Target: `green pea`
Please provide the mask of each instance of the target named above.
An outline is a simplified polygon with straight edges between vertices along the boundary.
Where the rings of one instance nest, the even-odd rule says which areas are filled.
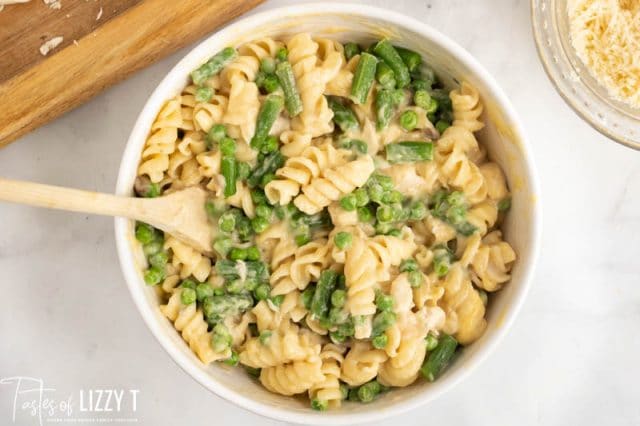
[[[419,267],[416,260],[412,258],[409,258],[402,261],[399,268],[400,272],[410,272],[419,270]]]
[[[412,271],[408,273],[408,280],[411,286],[415,288],[421,286],[424,282],[424,276],[422,272],[415,270],[417,271]]]
[[[341,250],[343,250],[350,246],[352,241],[352,235],[348,232],[338,232],[334,237],[334,242],[337,248]]]
[[[497,207],[500,212],[503,212],[509,210],[511,206],[511,198],[509,197],[507,197],[498,202]]]
[[[168,253],[165,251],[160,251],[150,256],[148,260],[150,265],[152,266],[163,267],[167,264],[168,260]]]
[[[326,411],[328,408],[328,401],[324,400],[317,399],[313,399],[311,402],[311,408],[317,411]]]
[[[388,338],[386,334],[381,334],[383,335],[376,336],[373,338],[371,342],[374,348],[380,349],[384,349],[386,346],[388,342]]]
[[[435,98],[431,98],[428,108],[425,108],[428,114],[430,113],[434,113],[438,110],[439,104],[439,103]]]
[[[273,212],[273,208],[265,204],[260,204],[256,206],[255,211],[256,216],[265,218],[267,220],[271,218]]]
[[[459,191],[454,191],[452,192],[446,196],[446,199],[449,204],[453,206],[464,206],[466,205],[465,194]]]
[[[354,325],[352,321],[348,321],[338,325],[337,332],[341,335],[346,337],[350,337],[354,335],[355,333],[355,329]]]
[[[214,242],[213,247],[216,253],[222,257],[226,257],[230,249],[231,249],[232,241],[229,237],[222,236],[217,238]]]
[[[418,202],[414,202],[411,206],[409,210],[409,219],[412,220],[421,220],[425,217],[427,213],[427,209],[424,203]]]
[[[237,223],[236,228],[239,237],[244,241],[250,240],[253,234],[253,230],[251,224],[251,220],[243,216],[242,216]]]
[[[387,295],[381,292],[379,292],[375,299],[375,303],[379,311],[383,311],[384,312],[388,311],[392,311],[394,304],[394,299],[391,295]]]
[[[211,345],[215,352],[222,352],[229,348],[232,342],[232,337],[225,326],[222,324],[217,324],[213,330]]]
[[[152,226],[142,222],[138,222],[136,225],[135,235],[137,240],[143,244],[148,244],[156,240],[157,236],[156,231]]]
[[[274,75],[267,75],[264,79],[262,86],[267,93],[272,93],[276,91],[280,88],[280,84],[278,78]]]
[[[354,211],[357,207],[357,200],[355,195],[351,194],[345,196],[340,200],[340,204],[343,209],[347,211]]]
[[[246,256],[247,260],[256,261],[260,259],[261,255],[260,251],[257,247],[253,246],[250,247],[246,249]]]
[[[196,294],[196,299],[200,302],[204,301],[204,299],[208,297],[212,297],[214,294],[213,288],[208,284],[206,283],[200,283],[202,284],[198,284],[195,290]]]
[[[399,121],[402,128],[407,131],[412,131],[417,127],[418,121],[418,116],[416,112],[412,110],[407,110],[400,115]]]
[[[340,289],[345,289],[346,287],[346,278],[344,274],[339,274],[337,278],[337,287]]]
[[[393,210],[390,206],[386,205],[382,205],[377,208],[376,213],[376,217],[378,221],[383,222],[391,222],[393,219]]]
[[[270,182],[276,179],[276,175],[273,173],[267,173],[261,178],[260,185],[263,187],[267,185]]]
[[[356,201],[356,205],[357,207],[361,207],[366,206],[369,202],[369,196],[367,193],[366,189],[362,188],[359,188],[352,193],[355,197]]]
[[[392,190],[393,188],[393,181],[391,177],[386,175],[378,174],[377,174],[373,176],[373,178],[377,184],[378,183],[385,191]]]
[[[277,307],[279,307],[282,303],[284,300],[284,295],[279,295],[277,296],[273,296],[268,299],[272,302],[273,306],[274,305]]]
[[[400,237],[402,233],[401,234],[401,230],[396,228],[397,229],[392,229],[387,232],[386,235],[396,237]]]
[[[396,190],[392,190],[387,192],[383,195],[383,197],[382,201],[387,204],[400,203],[403,199],[404,198],[402,193]]]
[[[229,256],[228,254],[229,259],[236,261],[239,260],[246,260],[247,258],[247,250],[243,248],[239,248],[235,247],[229,251]]]
[[[346,292],[345,290],[337,289],[332,293],[331,298],[331,304],[335,307],[340,308],[344,306],[346,302]]]
[[[252,190],[251,190],[250,194],[251,194],[252,201],[253,201],[255,205],[266,205],[268,204],[268,200],[263,190],[257,188]]]
[[[347,385],[343,383],[340,383],[341,399],[344,400],[348,398],[349,393],[349,389]]]
[[[443,134],[444,133],[446,129],[450,127],[450,123],[446,121],[442,120],[438,120],[435,125],[436,130],[441,134]]]
[[[270,225],[268,220],[263,217],[255,216],[251,221],[251,226],[254,231],[255,232],[259,234],[260,233],[264,232],[269,226]]]
[[[218,226],[221,231],[226,232],[231,232],[235,229],[236,225],[236,215],[230,212],[226,212],[220,216],[218,222]]]
[[[147,191],[144,195],[145,198],[155,198],[162,194],[162,189],[158,183],[151,183]]]
[[[244,162],[238,162],[237,165],[237,176],[238,180],[246,180],[249,176],[251,172],[251,167],[248,163]]]
[[[245,290],[250,291],[252,291],[256,289],[259,284],[257,280],[252,278],[247,278],[244,283],[244,286]]]
[[[275,71],[275,62],[273,58],[269,57],[266,57],[261,59],[260,64],[260,70],[266,74],[273,74]]]
[[[147,285],[154,286],[160,283],[165,277],[165,273],[164,268],[153,266],[147,270],[144,274],[144,280]]]
[[[226,137],[227,135],[225,126],[221,124],[216,124],[211,127],[207,134],[206,140],[207,142],[207,146],[211,149],[213,143],[218,143]]]
[[[391,223],[385,222],[377,222],[375,225],[375,230],[376,234],[381,235],[387,235],[393,230],[393,226]]]
[[[280,61],[284,61],[287,60],[288,54],[288,50],[284,47],[279,49],[278,50],[276,53],[276,60]]]
[[[417,90],[414,94],[414,98],[413,98],[415,105],[425,110],[429,111],[431,107],[431,97],[427,91],[425,90]]]
[[[360,402],[358,395],[358,389],[360,389],[356,387],[349,390],[348,393],[347,400],[354,402]]]
[[[330,310],[329,315],[329,320],[332,325],[335,325],[344,323],[349,320],[349,315],[350,314],[341,308],[335,307]]]
[[[200,87],[199,86],[196,90],[195,97],[195,101],[198,102],[209,102],[213,96],[214,94],[214,89],[210,87],[204,86]]]
[[[299,234],[294,237],[294,240],[298,246],[302,246],[310,242],[311,238],[311,236],[309,234],[305,233],[303,234]]]
[[[366,403],[370,402],[381,392],[380,385],[377,381],[372,381],[363,385],[359,388],[357,393],[358,397],[361,402]]]
[[[331,331],[329,334],[331,341],[336,344],[341,344],[345,342],[347,337],[343,335],[337,331]]]
[[[381,185],[377,184],[374,184],[368,187],[368,195],[371,201],[378,203],[381,203],[385,192]]]
[[[372,336],[377,336],[383,333],[388,328],[396,322],[396,317],[394,313],[390,311],[383,311],[375,315],[373,320],[372,329]]]
[[[163,243],[160,241],[151,241],[153,242],[143,245],[143,252],[147,258],[148,258],[162,251],[163,251]]]
[[[234,156],[235,154],[236,147],[236,143],[234,139],[228,137],[224,137],[219,143],[219,148],[223,156]]]
[[[358,207],[357,212],[358,216],[358,220],[361,222],[370,222],[373,218],[373,214],[369,208],[365,206],[363,207]]]
[[[231,356],[223,361],[225,365],[233,366],[233,367],[238,365],[239,363],[239,357],[238,353],[234,350],[232,350],[231,355]]]
[[[426,347],[429,352],[433,350],[437,347],[438,343],[438,338],[432,334],[430,333],[425,337],[426,343]]]
[[[271,287],[267,284],[262,284],[257,286],[253,292],[255,299],[259,301],[262,300],[266,300],[269,296]]]
[[[245,282],[239,279],[237,279],[227,283],[226,288],[229,293],[233,294],[237,294],[242,293],[245,289]]]
[[[319,318],[318,322],[320,326],[321,327],[325,329],[330,329],[334,325],[330,318],[326,317],[328,318]]]
[[[266,154],[277,151],[279,147],[279,143],[277,137],[270,135],[262,142],[260,149],[261,152]]]
[[[195,290],[188,288],[184,288],[186,289],[183,289],[180,295],[182,304],[187,305],[189,305],[195,302],[197,298],[197,295]]]
[[[193,279],[189,278],[188,278],[184,280],[183,280],[180,285],[181,288],[187,288],[195,290],[197,287],[198,283],[196,283]]]
[[[259,340],[262,345],[267,345],[272,335],[272,332],[268,330],[267,330],[260,332]]]

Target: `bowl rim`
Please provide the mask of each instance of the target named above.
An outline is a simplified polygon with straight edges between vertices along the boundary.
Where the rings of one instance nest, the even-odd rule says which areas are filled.
[[[530,0],[530,18],[534,41],[537,53],[546,75],[554,88],[568,106],[586,123],[601,134],[613,141],[619,144],[635,150],[640,150],[640,140],[635,140],[611,129],[604,126],[599,121],[594,119],[590,111],[568,93],[568,90],[559,83],[558,73],[552,65],[552,60],[542,47],[542,31],[537,20],[539,13],[539,0]],[[591,88],[587,85],[587,89],[591,92]]]
[[[531,208],[531,228],[530,257],[521,260],[522,278],[510,303],[510,308],[501,320],[501,324],[474,354],[474,358],[463,368],[458,368],[446,377],[446,382],[428,392],[416,392],[416,395],[384,408],[372,408],[361,412],[344,414],[338,411],[318,413],[311,410],[307,413],[294,412],[287,409],[262,403],[228,389],[215,381],[202,369],[197,367],[165,334],[160,323],[145,298],[145,289],[140,276],[134,265],[129,232],[129,219],[115,218],[115,234],[118,257],[129,292],[147,327],[176,364],[203,386],[218,396],[252,412],[277,420],[302,424],[352,424],[375,421],[403,413],[434,400],[457,385],[481,364],[503,339],[518,315],[531,285],[532,277],[539,253],[542,222],[539,183],[530,146],[517,113],[506,95],[486,69],[467,51],[448,37],[419,20],[394,11],[366,5],[349,3],[306,3],[301,5],[274,8],[244,17],[216,32],[198,44],[177,63],[154,89],[137,118],[124,150],[116,186],[116,195],[130,195],[132,189],[126,186],[129,172],[139,163],[140,153],[133,150],[136,140],[147,135],[151,121],[158,111],[150,110],[154,100],[159,97],[166,101],[168,84],[178,78],[183,79],[188,72],[183,69],[190,58],[207,56],[202,54],[212,39],[235,33],[242,29],[255,28],[283,15],[349,14],[364,18],[372,18],[405,28],[439,45],[449,52],[489,88],[494,100],[508,119],[518,139],[526,170],[522,170],[536,199]]]

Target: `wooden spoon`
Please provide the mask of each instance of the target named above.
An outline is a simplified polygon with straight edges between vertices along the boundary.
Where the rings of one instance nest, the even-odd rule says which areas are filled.
[[[55,209],[111,216],[119,216],[142,221],[166,232],[203,253],[211,255],[212,229],[205,210],[207,195],[206,191],[199,187],[192,187],[157,198],[133,198],[27,182],[0,178],[0,201],[4,201]]]

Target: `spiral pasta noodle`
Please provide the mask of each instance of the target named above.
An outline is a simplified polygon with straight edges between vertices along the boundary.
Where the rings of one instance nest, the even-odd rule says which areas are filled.
[[[507,210],[524,198],[517,186],[511,195],[508,178],[482,142],[496,132],[479,132],[484,126],[483,104],[478,90],[465,81],[458,87],[447,87],[443,82],[458,80],[435,75],[426,63],[419,64],[417,52],[397,50],[393,41],[383,39],[368,49],[351,42],[345,46],[331,38],[297,34],[284,41],[264,37],[222,49],[193,71],[184,90],[161,106],[143,147],[134,189],[137,196],[153,198],[194,186],[204,190],[207,196],[201,211],[211,223],[211,249],[202,254],[176,237],[141,222],[135,225],[136,244],[141,246],[142,279],[155,290],[161,311],[194,354],[205,364],[215,361],[242,366],[271,393],[308,398],[312,408],[321,411],[357,401],[367,403],[389,387],[410,386],[422,374],[430,381],[437,379],[460,344],[466,347],[481,337],[487,326],[486,313],[494,293],[509,283],[517,257],[508,234],[515,218]],[[405,79],[403,67],[411,68],[402,89],[396,84]],[[402,62],[394,61],[394,48]]]

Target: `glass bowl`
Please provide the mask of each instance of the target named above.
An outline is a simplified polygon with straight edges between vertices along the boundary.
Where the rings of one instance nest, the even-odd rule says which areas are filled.
[[[604,135],[619,143],[640,151],[640,109],[634,108],[610,96],[605,87],[599,84],[579,58],[572,46],[570,36],[568,15],[566,11],[568,0],[531,0],[531,12],[533,29],[537,50],[545,70],[551,81],[561,96],[574,111],[594,128]]]

